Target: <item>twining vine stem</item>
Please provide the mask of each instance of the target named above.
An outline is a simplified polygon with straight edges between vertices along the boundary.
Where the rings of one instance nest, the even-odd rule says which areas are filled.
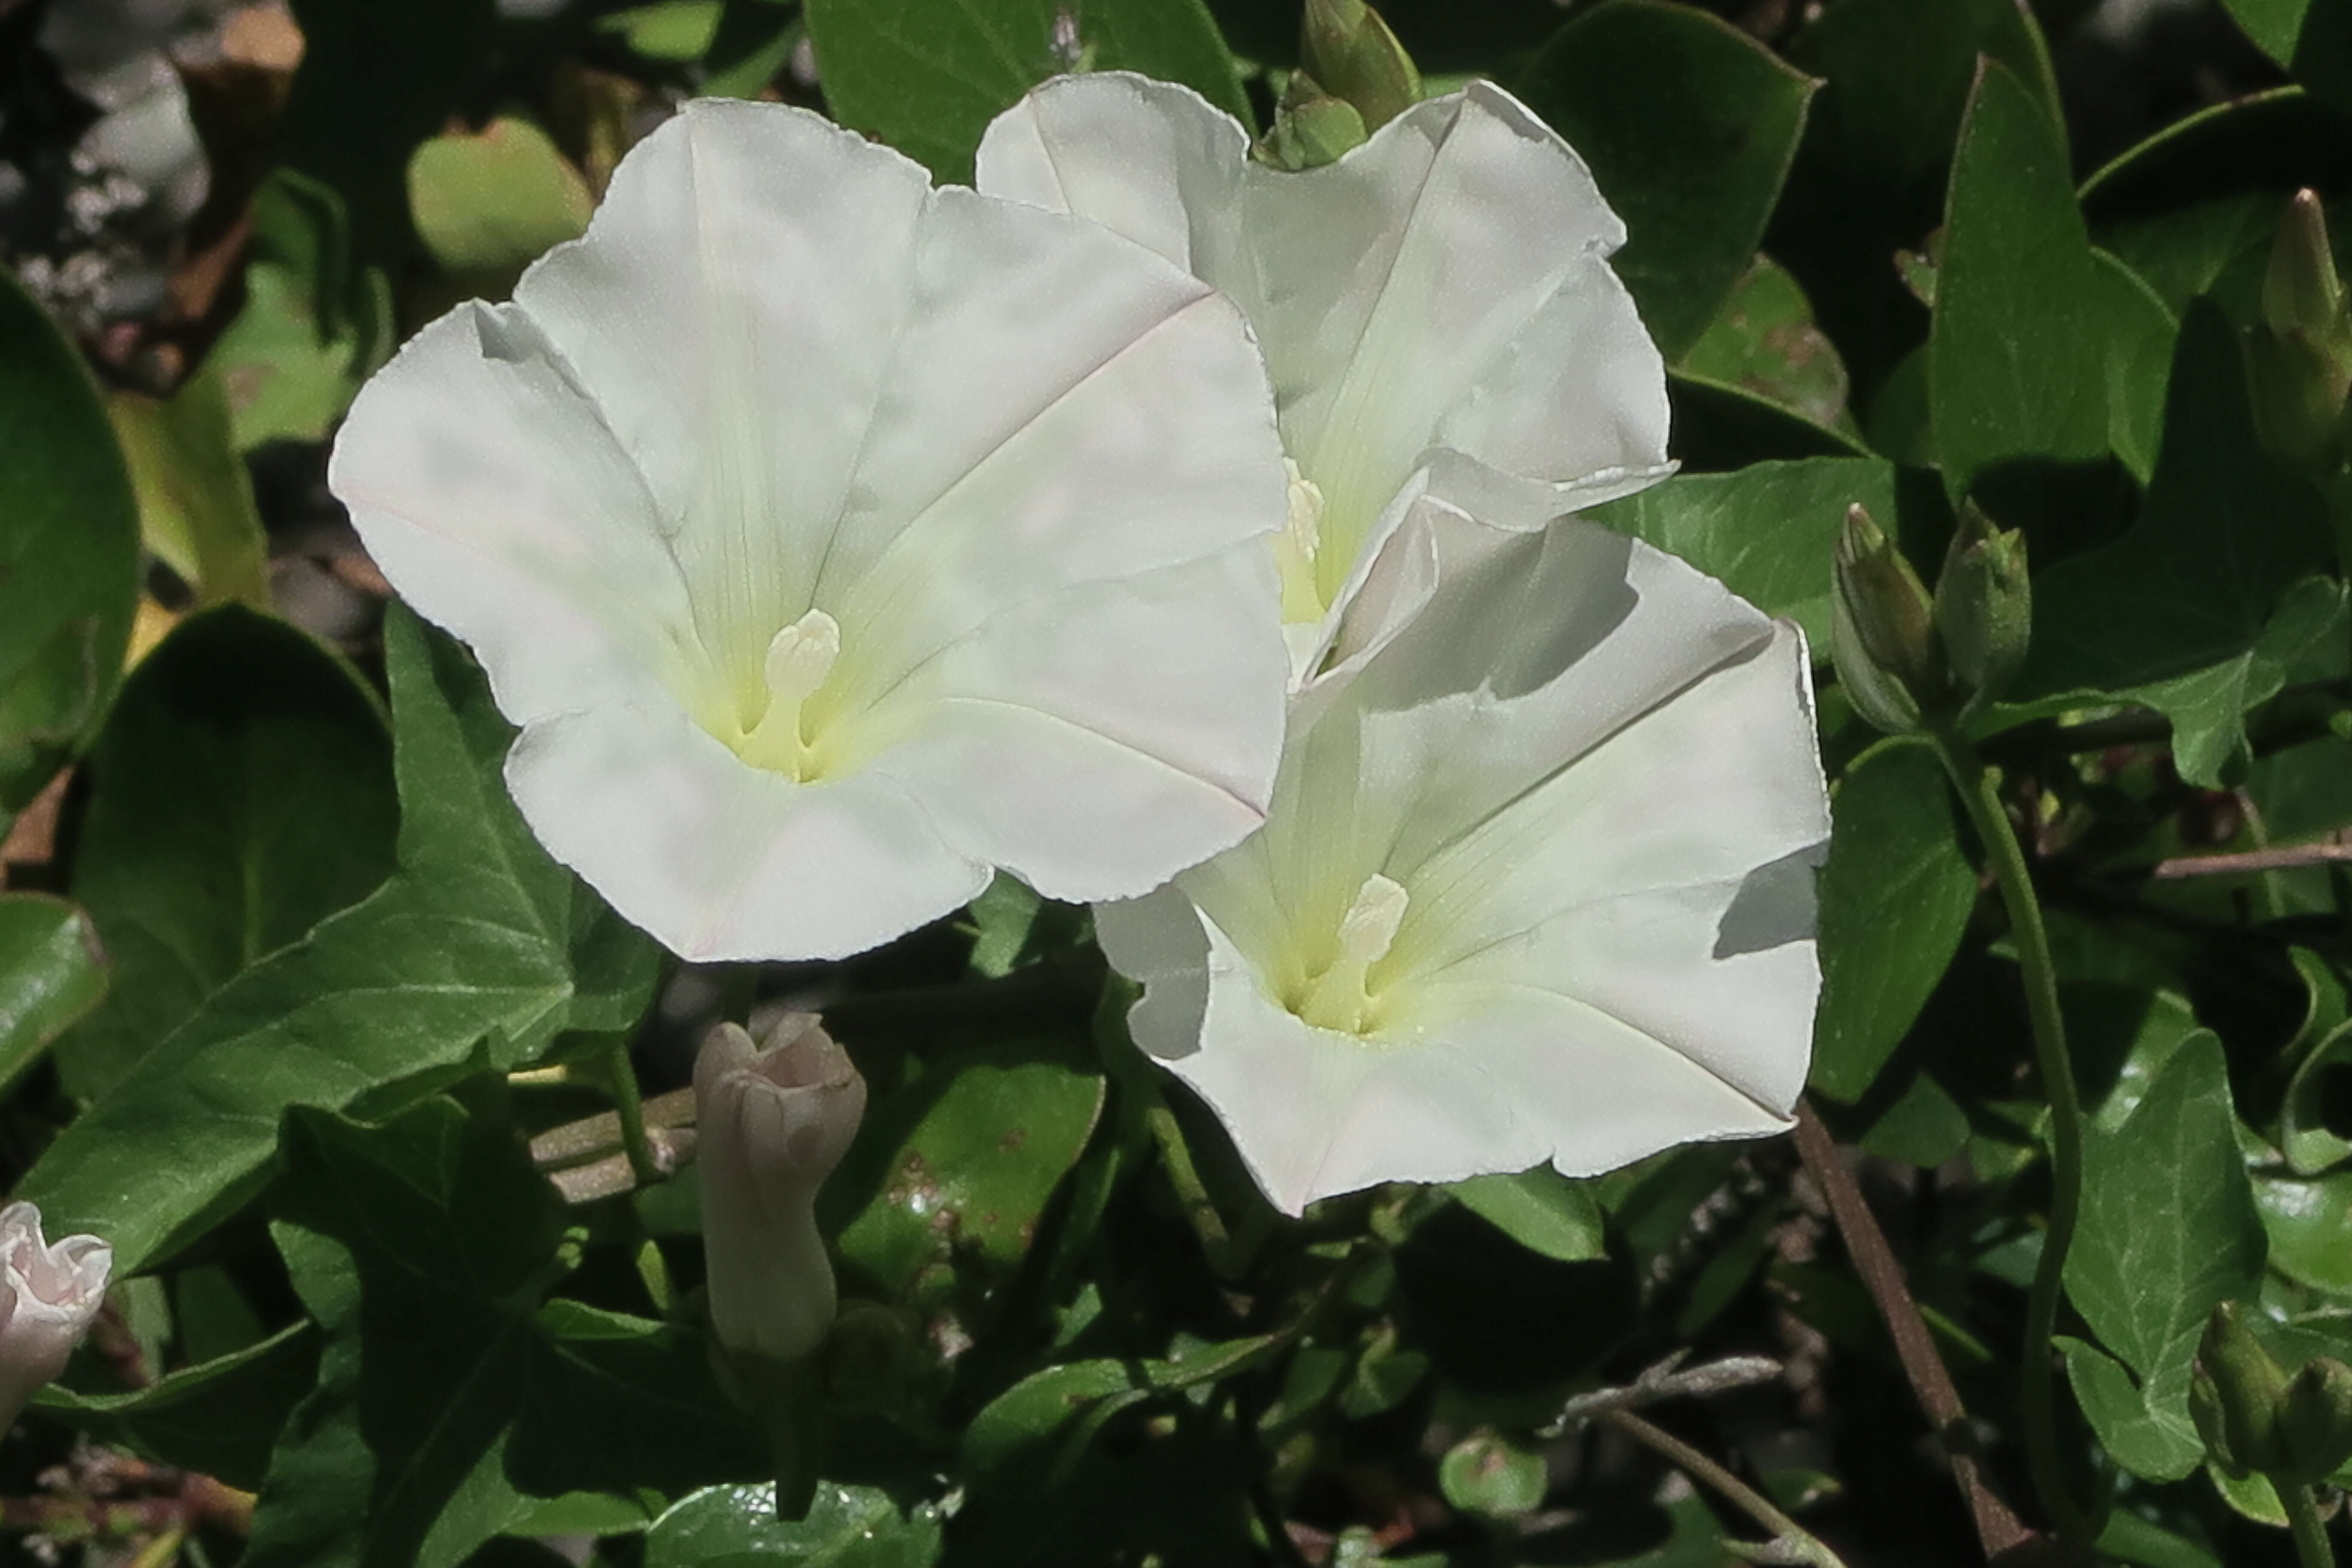
[[[2334,1568],[2336,1561],[2312,1487],[2299,1483],[2280,1483],[2276,1489],[2286,1510],[2301,1568]]]
[[[2057,1441],[2053,1342],[2063,1284],[2063,1270],[2078,1222],[2083,1185],[2083,1119],[2064,1035],[2054,964],[2029,866],[2000,798],[1997,781],[1958,727],[1946,721],[1927,731],[1975,829],[2007,910],[2022,974],[2039,1076],[2051,1110],[2052,1194],[2048,1227],[2030,1289],[2021,1367],[2027,1460],[2033,1485],[2045,1510],[2067,1540],[2084,1544],[2095,1531],[2095,1521],[2067,1492]]]
[[[1696,1480],[1706,1483],[1775,1537],[1774,1543],[1789,1553],[1782,1561],[1809,1564],[1812,1568],[1846,1568],[1840,1557],[1767,1499],[1706,1455],[1630,1410],[1616,1407],[1603,1412],[1599,1417],[1664,1458]]]

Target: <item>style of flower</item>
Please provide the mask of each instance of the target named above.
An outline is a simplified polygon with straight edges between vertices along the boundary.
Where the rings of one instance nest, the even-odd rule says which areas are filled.
[[[1262,832],[1142,900],[1097,907],[1097,930],[1111,963],[1146,987],[1129,1019],[1136,1040],[1208,1101],[1271,1199],[1292,1215],[1314,1200],[1389,1180],[1443,1182],[1550,1163],[1570,1175],[1595,1174],[1676,1143],[1781,1131],[1805,1076],[1818,984],[1811,876],[1829,828],[1802,637],[1673,557],[1578,519],[1535,534],[1504,535],[1458,521],[1460,560],[1418,619],[1290,734],[1269,820]]]
[[[505,305],[470,303],[427,327],[362,390],[335,447],[330,477],[380,567],[412,605],[471,645],[519,735],[506,781],[539,839],[626,917],[689,959],[836,957],[883,942],[970,900],[1000,867],[1062,900],[1133,895],[1239,839],[1261,820],[1281,742],[1286,665],[1265,540],[1286,518],[1286,479],[1262,366],[1236,310],[1191,275],[1094,226],[959,189],[932,190],[918,165],[803,111],[769,104],[697,100],[625,158],[586,236],[535,263]]]
[[[696,1062],[697,1157],[712,1327],[729,1353],[779,1366],[800,1361],[821,1345],[835,1316],[835,1283],[814,1210],[818,1189],[845,1152],[862,1121],[867,1092],[862,1075],[814,1015],[795,1014],[778,1021],[761,1046],[739,1025],[722,1023],[706,1039]]]
[[[1626,237],[1580,159],[1510,94],[1485,82],[1418,104],[1331,164],[1291,174],[1252,161],[1246,130],[1188,89],[1121,72],[1050,80],[993,121],[977,155],[978,188],[1054,210],[1078,213],[1156,250],[1230,295],[1247,315],[1266,357],[1291,468],[1290,513],[1279,542],[1284,617],[1297,683],[1355,668],[1416,613],[1433,590],[1446,507],[1498,528],[1522,530],[1643,488],[1668,473],[1663,363],[1607,258]]]
[[[0,1209],[0,1431],[5,1431],[34,1394],[59,1374],[102,1307],[112,1265],[111,1245],[97,1237],[66,1237],[53,1245],[44,1240],[40,1210],[32,1203],[17,1202]]]

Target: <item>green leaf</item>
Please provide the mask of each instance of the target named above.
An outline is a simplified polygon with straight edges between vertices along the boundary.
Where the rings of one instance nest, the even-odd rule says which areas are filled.
[[[1447,1189],[1456,1200],[1529,1249],[1563,1262],[1577,1262],[1605,1255],[1604,1219],[1586,1184],[1564,1176],[1547,1165],[1523,1172],[1478,1177],[1451,1184]]]
[[[2243,744],[2242,713],[2281,688],[2286,665],[2330,624],[2340,595],[2331,584],[2301,581],[2327,568],[2335,552],[2325,508],[2309,484],[2278,468],[2262,449],[2253,427],[2235,334],[2215,308],[2200,302],[2184,321],[2171,375],[2162,447],[2137,526],[2112,543],[2063,561],[2036,578],[2033,646],[2015,697],[2044,711],[2075,699],[2136,700],[2167,713],[2175,724],[2175,759],[2184,779],[2210,785],[2228,757]]]
[[[809,0],[806,20],[830,107],[840,122],[884,140],[925,164],[942,181],[969,182],[975,150],[989,121],[1047,76],[1074,69],[1129,69],[1189,86],[1248,124],[1252,117],[1234,62],[1202,0],[1093,0],[1082,6],[1034,0]]]
[[[1847,404],[1851,389],[1847,371],[1833,343],[1816,323],[1811,306],[1795,278],[1769,258],[1756,256],[1715,319],[1675,367],[1681,374],[1741,389],[1853,441],[1861,439]]]
[[[1823,458],[1754,464],[1729,474],[1678,474],[1660,485],[1593,510],[1596,520],[1682,557],[1770,615],[1790,616],[1805,632],[1816,659],[1827,659],[1832,554],[1847,508],[1858,502],[1882,519],[1895,513],[1895,468],[1878,458]]]
[[[81,909],[61,899],[37,893],[0,893],[0,1087],[13,1081],[63,1032],[101,1003],[108,987],[107,960],[89,918]]]
[[[2289,64],[2312,0],[2224,0],[2224,6],[2250,39],[2280,65]]]
[[[1849,169],[1897,184],[1931,174],[1949,158],[1973,88],[1979,55],[1997,61],[2016,76],[2053,121],[2058,119],[2058,91],[2048,50],[2028,8],[2011,0],[1944,0],[1929,5],[1912,0],[1837,0],[1793,38],[1788,51],[1793,63],[1826,80],[1817,112],[1827,144]]]
[[[2204,1462],[2205,1445],[2189,1415],[2185,1399],[2158,1401],[2141,1388],[2121,1363],[2087,1342],[2062,1337],[2059,1341],[2070,1383],[2100,1442],[2117,1463],[2134,1474],[2153,1480],[2176,1480],[2189,1474]]]
[[[2063,1271],[2068,1297],[2104,1346],[2136,1379],[2137,1404],[2122,1401],[2115,1375],[2072,1353],[2067,1363],[2086,1411],[2116,1457],[2151,1479],[2174,1479],[2194,1466],[2202,1445],[2181,1464],[2178,1446],[2167,1447],[2160,1432],[2194,1432],[2186,1410],[2189,1368],[2209,1311],[2220,1300],[2251,1296],[2261,1279],[2267,1245],[2239,1149],[2236,1123],[2220,1041],[2201,1030],[2175,1051],[2128,1120],[2116,1129],[2087,1131],[2082,1218]]]
[[[521,1490],[540,1497],[595,1490],[631,1492],[646,1488],[682,1492],[718,1476],[757,1476],[769,1460],[761,1434],[722,1392],[712,1371],[710,1348],[701,1333],[559,1299],[546,1303],[536,1315],[528,1384],[505,1458],[506,1474]]]
[[[2105,341],[2110,447],[2134,478],[2144,485],[2151,479],[2159,449],[2166,398],[2178,324],[2154,289],[2117,258],[2104,251],[2094,251],[2097,289],[2101,303],[2099,321]]]
[[[1741,32],[1704,11],[1650,0],[1620,0],[1587,10],[1561,28],[1517,84],[1521,96],[1563,134],[1589,163],[1603,195],[1624,221],[1631,237],[1613,261],[1662,352],[1672,363],[1700,339],[1749,266],[1794,157],[1815,83]]]
[[[562,1222],[558,1201],[496,1106],[471,1113],[447,1099],[433,1099],[376,1130],[326,1113],[295,1110],[287,1122],[283,1218],[275,1227],[297,1289],[328,1336],[319,1388],[289,1426],[262,1489],[247,1563],[252,1568],[326,1560],[376,1565],[455,1563],[514,1510],[496,1471],[480,1478],[522,1398],[530,1360],[530,1312],[549,1275]],[[435,1531],[454,1501],[460,1505],[457,1528]],[[317,1461],[323,1456],[342,1468],[329,1479]]]
[[[381,272],[357,265],[346,207],[333,188],[287,168],[275,171],[255,195],[252,209],[253,236],[246,272],[246,305],[217,342],[207,363],[219,366],[237,449],[244,452],[274,439],[320,441],[348,406],[362,380],[388,356],[394,342],[390,287]]]
[[[2280,1273],[2301,1285],[2336,1296],[2352,1296],[2352,1248],[2346,1246],[2347,1228],[2352,1228],[2352,1169],[2338,1168],[2315,1177],[2303,1177],[2282,1173],[2265,1173],[2254,1178],[2254,1193],[2270,1244],[2270,1265]]]
[[[1541,1502],[1549,1485],[1548,1468],[1543,1455],[1517,1447],[1489,1429],[1465,1437],[1447,1451],[1439,1464],[1440,1487],[1447,1501],[1459,1510],[1505,1519],[1531,1511]]]
[[[1115,1416],[1154,1397],[1218,1382],[1268,1359],[1288,1341],[1279,1335],[1264,1335],[1198,1347],[1182,1360],[1092,1360],[1047,1367],[1022,1380],[982,1409],[965,1428],[960,1452],[963,1466],[974,1475],[1018,1474],[1025,1479],[1066,1473],[1097,1433]]]
[[[121,452],[89,371],[78,353],[6,268],[0,271],[0,818],[24,806],[98,723],[120,675],[138,595],[140,557],[138,510]]]
[[[68,1092],[91,1099],[108,1090],[224,983],[374,889],[391,869],[397,814],[391,777],[392,746],[381,707],[353,672],[311,637],[282,622],[232,605],[184,620],[130,677],[88,763],[95,783],[76,851],[76,886],[113,962],[117,981],[105,1005],[59,1047],[59,1061]]]
[[[1862,1097],[1906,1033],[1958,951],[1978,893],[1976,872],[1960,849],[1947,777],[1931,750],[1915,742],[1891,739],[1874,747],[1847,770],[1832,799],[1832,835],[1820,884],[1822,994],[1816,1019],[1811,1082],[1822,1095],[1849,1103]]]
[[[143,545],[195,591],[200,605],[238,600],[262,611],[269,608],[268,549],[248,473],[235,446],[232,416],[221,376],[209,363],[166,401],[121,391],[109,397],[108,406],[136,491]]]
[[[2323,959],[2307,949],[2294,948],[2290,954],[2307,990],[2308,1001],[2304,1025],[2280,1054],[2292,1074],[2280,1110],[2279,1145],[2291,1169],[2300,1175],[2316,1174],[2352,1156],[2352,1144],[2329,1129],[2325,1119],[2331,1091],[2338,1091],[2352,1066],[2352,1022],[2348,1022],[2344,986]]]
[[[2168,311],[2178,316],[2197,295],[2211,293],[2236,320],[2252,320],[2257,308],[2261,281],[2284,202],[2272,193],[2242,193],[2100,227],[2101,243],[2153,289]]]
[[[939,1511],[926,1504],[905,1511],[888,1494],[869,1487],[821,1484],[805,1520],[782,1522],[776,1518],[772,1485],[710,1486],[683,1500],[656,1520],[646,1534],[645,1568],[754,1568],[755,1564],[803,1565],[806,1568],[929,1568],[941,1555],[941,1528]]]
[[[194,1470],[248,1490],[260,1484],[274,1442],[288,1414],[313,1385],[319,1352],[318,1336],[308,1323],[297,1323],[244,1350],[172,1373],[142,1389],[114,1394],[81,1395],[55,1384],[35,1396],[32,1407],[100,1442],[126,1447],[157,1462]]]
[[[543,131],[525,121],[501,116],[478,132],[447,132],[419,144],[407,163],[406,186],[413,219],[425,246],[445,270],[507,282],[545,250],[584,233],[593,204],[585,181]]]
[[[508,798],[499,769],[513,733],[492,706],[484,680],[462,650],[395,607],[385,623],[402,818],[395,875],[370,899],[321,924],[310,936],[238,975],[150,1053],[138,1072],[70,1126],[26,1176],[19,1194],[39,1203],[57,1228],[93,1230],[114,1242],[118,1272],[128,1275],[254,1190],[267,1175],[282,1112],[294,1106],[380,1113],[432,1091],[485,1049],[488,1066],[509,1069],[532,1059],[565,1030],[615,1032],[633,1026],[647,1002],[657,966],[656,950],[541,849]]]
[[[1989,468],[2020,458],[2084,459],[2104,456],[2109,446],[2105,348],[2094,329],[2102,313],[2103,285],[2068,173],[2066,152],[2057,122],[2008,68],[1988,61],[1979,77],[1952,168],[1930,340],[1929,382],[1936,437],[1947,487],[1955,500],[1969,494]]]
[[[1104,1100],[1104,1080],[1091,1070],[1035,1050],[996,1048],[931,1054],[913,1080],[876,1098],[852,1152],[824,1190],[819,1205],[845,1266],[886,1298],[926,1314],[960,1318],[974,1338],[1031,1244],[1046,1205],[1086,1146]]]

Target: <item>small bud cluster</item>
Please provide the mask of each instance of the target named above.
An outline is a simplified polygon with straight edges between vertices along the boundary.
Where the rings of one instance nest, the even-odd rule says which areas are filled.
[[[1273,127],[1257,146],[1257,156],[1276,167],[1296,171],[1333,163],[1376,130],[1419,101],[1423,93],[1417,68],[1379,14],[1362,0],[1307,0],[1302,33],[1302,64],[1285,85]]]
[[[2331,1357],[2315,1357],[2289,1377],[2247,1325],[2237,1304],[2224,1301],[2214,1309],[2204,1331],[2191,1375],[2189,1409],[2212,1461],[2233,1478],[2259,1472],[2279,1485],[2306,1485],[2327,1478],[2352,1458],[2352,1368]]]
[[[2025,543],[2021,532],[1996,529],[1972,506],[1965,506],[1932,596],[1902,552],[1859,504],[1849,510],[1835,552],[1832,652],[1841,684],[1863,717],[1882,730],[1899,734],[1964,719],[2000,694],[2024,661],[2031,632],[2031,595]]]

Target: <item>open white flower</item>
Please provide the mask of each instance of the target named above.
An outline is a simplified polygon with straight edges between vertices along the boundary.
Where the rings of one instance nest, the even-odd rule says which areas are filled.
[[[1261,819],[1280,744],[1286,665],[1265,540],[1286,516],[1286,478],[1261,364],[1236,310],[1191,275],[1094,226],[959,189],[932,190],[919,167],[800,110],[707,100],[692,103],[625,158],[585,237],[541,258],[504,305],[468,304],[425,329],[361,394],[335,447],[330,479],[388,578],[418,610],[471,644],[519,736],[506,778],[534,833],[623,913],[685,957],[835,957],[887,941],[968,900],[1000,866],[1063,900],[1130,896],[1237,840]]]
[[[1829,829],[1802,639],[1673,557],[1578,519],[1535,534],[1502,535],[1457,519],[1469,542],[1425,612],[1290,735],[1271,816],[1262,832],[1142,900],[1097,907],[1098,931],[1112,963],[1147,987],[1130,1019],[1135,1037],[1213,1107],[1269,1196],[1284,1210],[1387,1180],[1446,1181],[1551,1163],[1567,1174],[1594,1174],[1675,1143],[1780,1131],[1805,1077],[1818,984],[1811,876]]]
[[[1486,82],[1415,106],[1332,164],[1291,174],[1252,162],[1245,129],[1186,89],[1118,72],[1050,80],[995,120],[978,152],[981,190],[1089,217],[1158,251],[1230,295],[1248,315],[1265,353],[1293,475],[1290,522],[1280,542],[1286,630],[1299,682],[1358,665],[1425,604],[1434,580],[1438,500],[1498,528],[1525,529],[1643,488],[1666,473],[1667,405],[1662,361],[1608,260],[1625,235],[1574,151],[1513,97]]]
[[[0,1209],[0,1433],[7,1429],[30,1396],[58,1375],[102,1308],[112,1266],[111,1245],[93,1236],[71,1236],[51,1244],[44,1239],[40,1212],[33,1203],[16,1202]]]

